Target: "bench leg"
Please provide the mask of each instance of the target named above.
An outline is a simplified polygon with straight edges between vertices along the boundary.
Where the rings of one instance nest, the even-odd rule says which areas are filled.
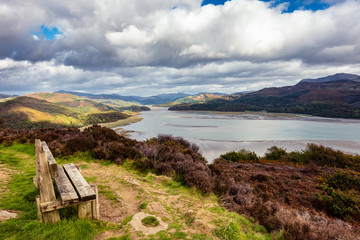
[[[92,219],[92,206],[91,201],[87,201],[89,202],[80,203],[78,206],[78,218],[81,219]]]
[[[96,185],[91,185],[92,188],[96,194],[96,199],[92,201],[92,214],[94,220],[95,218],[95,220],[99,218],[99,204],[98,193],[98,189]]]
[[[41,221],[42,223],[42,214],[40,202],[40,197],[41,196],[37,195],[35,200],[36,200],[37,216],[37,217],[40,223]]]

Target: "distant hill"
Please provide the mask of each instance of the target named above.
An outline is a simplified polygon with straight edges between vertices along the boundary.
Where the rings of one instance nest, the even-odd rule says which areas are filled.
[[[202,93],[204,94],[201,94],[190,96],[185,97],[177,99],[174,101],[162,104],[159,106],[168,107],[180,104],[200,103],[204,103],[211,100],[218,99],[225,99],[227,98],[226,95],[214,94]]]
[[[61,91],[57,91],[57,93],[66,93],[92,99],[99,99],[116,100],[120,100],[130,102],[132,102],[136,104],[149,105],[162,104],[167,102],[171,102],[179,98],[190,96],[190,94],[181,93],[161,94],[153,96],[148,97],[132,96],[123,96],[116,94],[95,94],[79,92],[68,91],[60,90]]]
[[[5,123],[5,127],[14,128],[28,128],[51,127],[83,126],[98,123],[117,121],[117,120],[126,118],[128,116],[118,111],[114,111],[110,108],[103,111],[98,110],[90,113],[85,113],[77,108],[66,106],[62,103],[55,103],[40,99],[27,96],[22,96],[0,103],[0,117]],[[52,95],[48,98],[55,102],[56,102],[59,96]],[[37,95],[44,97],[45,93]]]
[[[360,80],[360,76],[352,74],[341,73],[337,73],[339,74],[332,75],[325,77],[314,79],[304,79],[300,81],[300,83],[307,82],[313,82],[317,83],[324,82],[336,81],[343,80]]]
[[[0,98],[6,98],[15,97],[15,95],[14,95],[0,94]]]
[[[293,86],[267,88],[254,92],[237,96],[233,96],[230,100],[222,99],[212,100],[202,104],[183,104],[170,107],[169,110],[202,110],[225,111],[258,111],[279,112],[292,113],[309,114],[317,116],[328,117],[353,118],[360,118],[360,85],[359,76],[348,74],[337,74],[323,78],[303,80]]]

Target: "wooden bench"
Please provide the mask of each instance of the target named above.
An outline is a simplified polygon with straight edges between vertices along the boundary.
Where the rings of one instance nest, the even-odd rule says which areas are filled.
[[[39,189],[40,193],[36,198],[37,214],[39,222],[43,220],[47,223],[55,223],[60,221],[59,210],[60,209],[71,206],[77,206],[78,216],[81,219],[98,219],[99,213],[98,195],[97,186],[94,185],[90,186],[83,177],[77,167],[72,163],[61,166],[57,164],[53,156],[46,143],[36,138],[35,142],[36,164],[36,175],[34,178],[34,186]],[[54,187],[54,182],[59,193],[59,199],[56,199]]]

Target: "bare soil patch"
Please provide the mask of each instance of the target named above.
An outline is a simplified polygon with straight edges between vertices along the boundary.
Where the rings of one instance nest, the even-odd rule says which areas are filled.
[[[154,216],[165,224],[175,223],[182,226],[182,230],[191,234],[198,233],[211,233],[215,227],[212,222],[219,217],[212,213],[208,210],[218,205],[208,197],[199,196],[195,189],[193,193],[183,193],[175,187],[169,187],[167,184],[173,180],[165,176],[160,176],[150,175],[143,177],[133,174],[119,166],[114,165],[106,166],[95,163],[80,163],[82,166],[82,175],[87,178],[89,183],[97,185],[99,190],[100,220],[112,223],[120,226],[127,217],[132,216],[140,212]],[[98,240],[121,236],[127,233],[131,233],[131,239],[142,239],[144,235],[152,234],[143,229],[137,230],[129,224],[127,224],[117,230],[111,230],[101,234],[95,238]],[[189,225],[185,224],[186,219],[185,214],[191,209],[196,209],[194,216]],[[170,232],[175,232],[177,229],[169,229]],[[142,210],[141,205],[145,206]]]

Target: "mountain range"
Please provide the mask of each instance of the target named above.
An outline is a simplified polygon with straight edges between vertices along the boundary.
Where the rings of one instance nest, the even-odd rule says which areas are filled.
[[[125,101],[135,103],[133,104],[150,105],[161,104],[174,101],[179,98],[188,97],[186,96],[191,96],[191,94],[179,93],[160,94],[158,95],[146,97],[136,96],[124,96],[116,94],[94,94],[82,92],[67,91],[61,90],[56,92],[57,93],[66,93],[91,99],[101,100],[102,99],[112,99]]]
[[[293,86],[277,87],[267,88],[238,96],[233,95],[227,99],[222,98],[208,101],[204,103],[190,104],[181,104],[170,107],[169,110],[184,110],[239,111],[262,111],[288,113],[293,113],[308,114],[316,116],[327,117],[352,118],[360,118],[360,76],[351,74],[341,73],[317,79],[306,79],[302,80],[297,84]]]

